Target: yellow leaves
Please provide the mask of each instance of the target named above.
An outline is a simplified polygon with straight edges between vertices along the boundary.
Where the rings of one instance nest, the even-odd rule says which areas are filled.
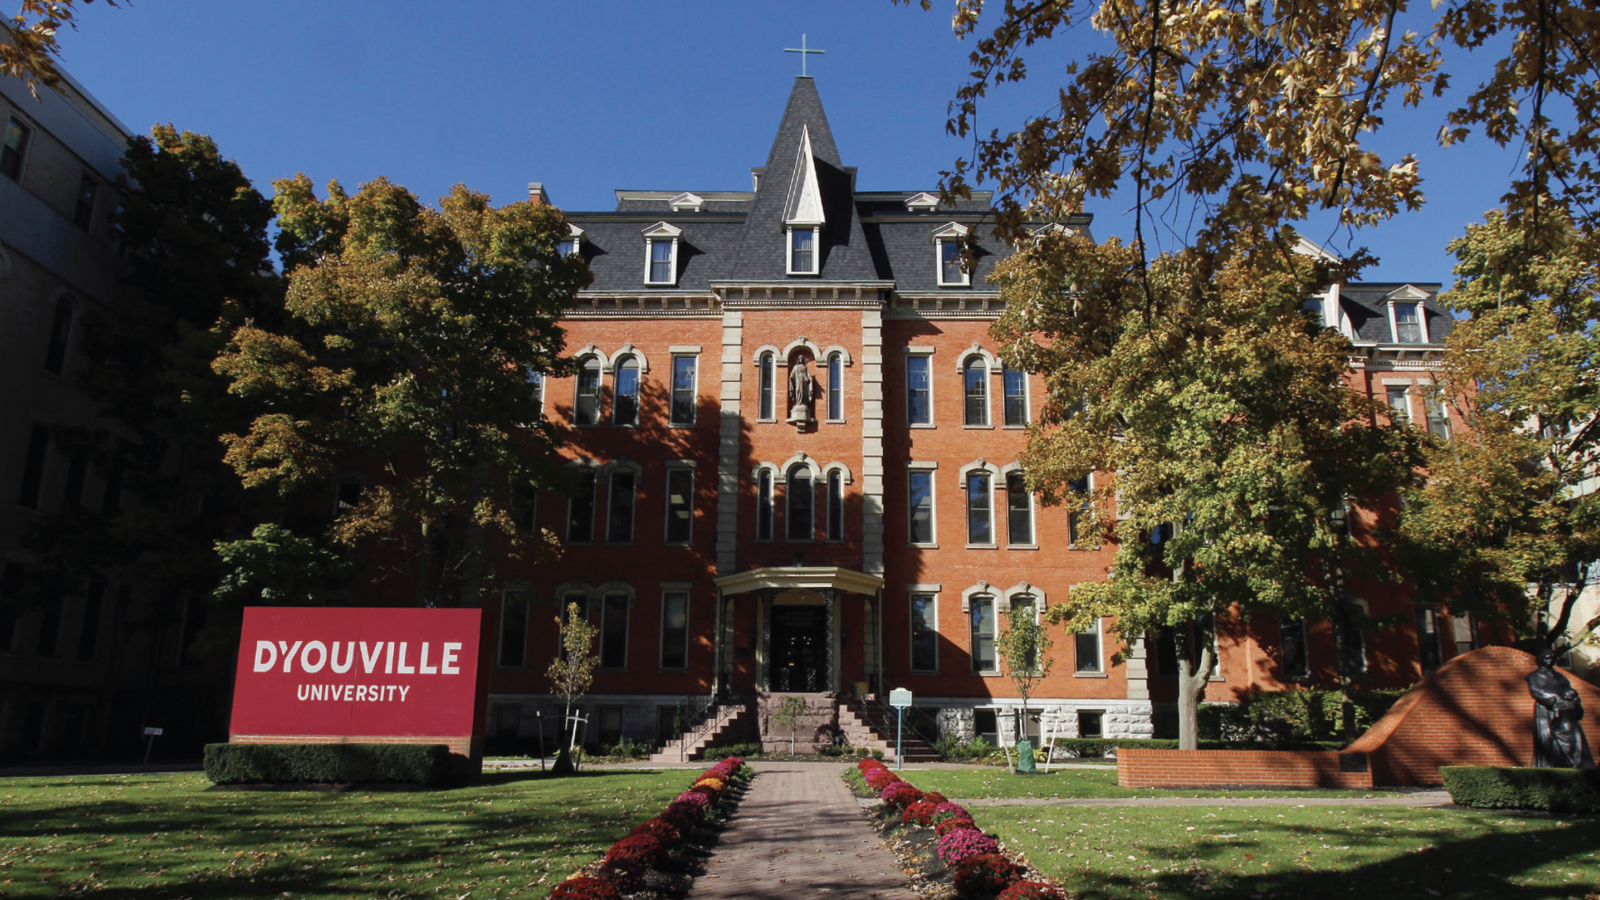
[[[225,434],[220,438],[226,449],[223,461],[238,472],[244,485],[250,487],[278,482],[282,493],[302,484],[331,477],[333,470],[331,449],[312,438],[313,423],[283,414],[265,414],[253,421],[249,432],[245,435]]]

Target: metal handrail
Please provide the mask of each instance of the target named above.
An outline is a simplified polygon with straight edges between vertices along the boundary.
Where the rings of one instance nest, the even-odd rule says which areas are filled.
[[[897,712],[880,700],[869,700],[859,697],[848,697],[847,701],[869,726],[879,733],[885,735],[893,734],[897,722]],[[937,750],[937,721],[926,712],[915,707],[906,709],[904,725],[931,749]]]
[[[740,705],[739,699],[709,695],[686,695],[679,704],[681,720],[685,729],[672,741],[678,744],[681,762],[687,762],[688,747],[720,726],[729,712]]]

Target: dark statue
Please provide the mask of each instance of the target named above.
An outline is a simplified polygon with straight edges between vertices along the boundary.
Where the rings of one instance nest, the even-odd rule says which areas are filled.
[[[809,424],[812,419],[810,407],[814,392],[814,381],[808,366],[808,360],[802,357],[792,363],[789,375],[790,411],[787,421],[800,425]]]
[[[1530,693],[1535,701],[1534,730],[1534,767],[1579,768],[1588,769],[1596,767],[1582,727],[1584,712],[1579,695],[1566,678],[1554,669],[1556,651],[1548,648],[1538,654],[1538,668],[1527,677]]]

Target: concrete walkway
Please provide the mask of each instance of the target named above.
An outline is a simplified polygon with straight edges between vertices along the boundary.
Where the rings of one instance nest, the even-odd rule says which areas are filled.
[[[830,898],[879,898],[883,900],[918,900],[894,857],[862,814],[859,805],[840,777],[840,763],[787,763],[751,761],[757,775],[707,865],[707,873],[696,880],[688,900],[720,900],[724,898],[812,898],[823,892]]]

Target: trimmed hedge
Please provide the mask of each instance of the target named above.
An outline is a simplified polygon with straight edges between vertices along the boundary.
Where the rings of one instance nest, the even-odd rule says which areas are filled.
[[[1556,813],[1600,813],[1600,770],[1548,768],[1480,766],[1441,766],[1439,770],[1445,786],[1456,804],[1475,808],[1540,810]]]
[[[375,783],[440,784],[447,780],[450,764],[450,750],[442,744],[263,744],[213,743],[205,746],[204,769],[207,778],[218,784],[267,783]]]

